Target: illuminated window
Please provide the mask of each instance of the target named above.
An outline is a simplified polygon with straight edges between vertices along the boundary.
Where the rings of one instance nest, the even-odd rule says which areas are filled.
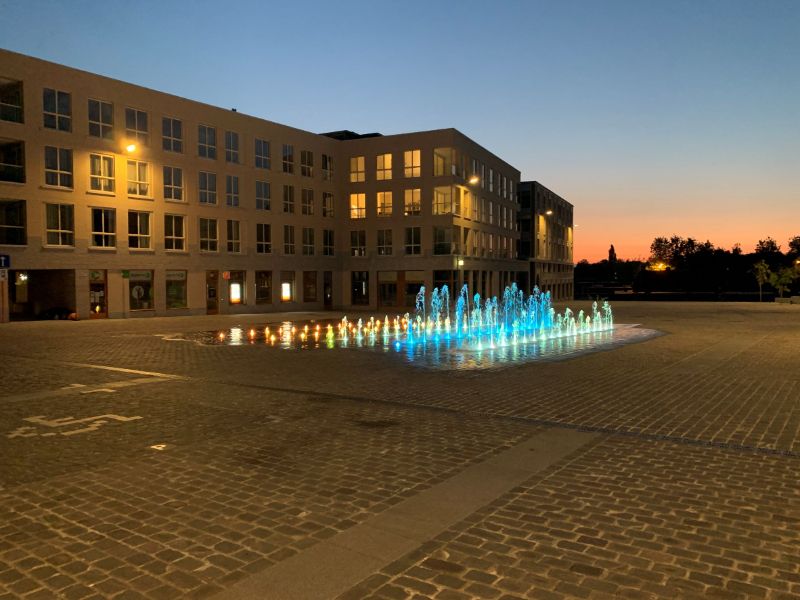
[[[391,216],[393,207],[392,204],[392,192],[389,191],[385,192],[377,192],[377,216]]]
[[[283,185],[283,213],[294,213],[294,187],[289,185]]]
[[[405,255],[417,255],[421,254],[421,227],[409,227],[405,229]]]
[[[125,108],[126,138],[128,142],[135,141],[145,145],[149,145],[149,132],[148,117],[147,112],[132,108]]]
[[[366,256],[366,230],[355,230],[350,232],[351,236],[351,256],[356,256],[361,257]]]
[[[315,253],[315,232],[313,228],[303,228],[302,233],[302,254],[306,256],[313,256]]]
[[[392,246],[392,229],[382,229],[377,231],[377,254],[381,256],[391,256],[393,251]]]
[[[365,157],[363,156],[350,157],[350,182],[365,182]]]
[[[301,213],[304,215],[314,215],[314,193],[312,189],[301,189]]]
[[[284,225],[284,254],[289,255],[295,254],[295,231],[294,226],[288,225]]]
[[[392,156],[391,152],[386,154],[381,154],[376,156],[376,180],[392,180]]]
[[[233,163],[239,163],[239,135],[237,132],[227,131],[225,133],[225,150],[226,162]]]
[[[150,213],[138,211],[128,211],[128,240],[129,248],[134,249],[151,249],[151,242]]]
[[[271,239],[271,225],[260,223],[256,225],[256,252],[262,254],[269,254],[272,252]]]
[[[226,205],[230,207],[239,207],[239,180],[238,176],[226,175]]]
[[[409,150],[404,152],[404,173],[405,177],[420,177],[421,173],[421,150]]]
[[[350,195],[350,219],[361,219],[366,217],[365,210],[365,193],[354,193]]]
[[[229,277],[228,283],[229,295],[229,300],[231,304],[245,304],[245,295],[246,285],[245,283],[246,271],[231,271]]]
[[[295,294],[294,290],[295,286],[295,271],[281,271],[281,302],[290,302],[294,300]]]
[[[433,205],[433,214],[436,215],[450,214],[453,212],[452,207],[452,189],[450,186],[434,188]]]
[[[177,167],[163,166],[163,194],[165,200],[183,201],[182,169]]]
[[[90,136],[106,139],[113,139],[113,107],[112,103],[92,99],[88,99],[88,116],[89,126],[88,130]]]
[[[164,234],[164,250],[181,251],[185,250],[185,232],[184,221],[185,217],[182,215],[176,215],[166,214],[164,222],[165,223]]]
[[[174,118],[162,117],[162,150],[182,153],[183,149],[182,121]]]
[[[216,128],[211,126],[199,125],[198,128],[198,155],[203,158],[216,159]]]
[[[284,144],[282,147],[282,172],[291,174],[294,173],[294,152],[293,145]]]
[[[43,91],[43,120],[45,128],[54,129],[67,132],[71,131],[71,95],[67,92],[46,88]]]
[[[334,217],[334,197],[332,193],[328,192],[323,192],[322,199],[322,217]]]
[[[145,162],[129,159],[127,162],[127,190],[129,196],[149,197],[149,189],[150,171],[149,164]]]
[[[69,188],[73,188],[73,154],[71,149],[51,147],[52,146],[45,146],[45,185]]]
[[[217,195],[216,174],[208,172],[201,172],[199,174],[199,200],[200,204],[206,204],[215,205],[217,202]]]
[[[309,177],[313,176],[313,151],[301,150],[301,176]]]
[[[269,183],[265,181],[255,181],[256,210],[271,210],[271,188]]]
[[[421,215],[421,189],[406,189],[404,192],[404,215],[408,216]]]
[[[489,192],[493,192],[494,190],[494,171],[491,167],[489,170]]]
[[[231,253],[241,253],[240,221],[236,220],[227,220],[226,230],[227,232],[227,251]]]
[[[262,139],[255,139],[255,164],[256,168],[267,169],[271,168],[270,146],[270,142]]]
[[[455,151],[451,148],[436,148],[433,155],[434,163],[434,176],[456,175],[456,170]]]
[[[217,220],[215,219],[199,218],[199,228],[200,232],[199,239],[201,251],[214,252],[218,252],[218,241]]]
[[[94,191],[114,192],[114,157],[110,155],[94,154],[90,154],[90,189]]]

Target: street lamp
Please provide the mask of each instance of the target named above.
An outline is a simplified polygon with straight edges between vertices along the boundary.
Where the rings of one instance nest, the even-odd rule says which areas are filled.
[[[132,153],[135,152],[137,147],[136,144],[132,143],[130,143],[125,148],[128,153]]]
[[[479,175],[474,174],[468,179],[468,183],[471,185],[477,185],[481,179],[477,176]]]

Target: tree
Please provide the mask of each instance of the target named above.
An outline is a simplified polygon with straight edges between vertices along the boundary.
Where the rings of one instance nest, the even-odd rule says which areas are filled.
[[[752,270],[758,284],[759,292],[759,302],[762,302],[762,285],[772,280],[771,279],[772,274],[767,263],[762,259],[754,264]]]
[[[792,267],[785,267],[776,273],[771,273],[769,279],[770,283],[778,292],[780,297],[783,298],[784,294],[790,287],[792,283],[798,276],[798,270]]]
[[[800,256],[800,235],[799,235],[792,238],[788,241],[789,253]]]
[[[773,238],[769,237],[763,240],[759,240],[754,250],[756,254],[776,254],[781,252],[781,248]]]

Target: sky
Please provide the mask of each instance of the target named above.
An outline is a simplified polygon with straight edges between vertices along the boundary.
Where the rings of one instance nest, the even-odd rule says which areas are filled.
[[[728,248],[737,243],[750,252],[757,241],[771,235],[786,249],[789,238],[800,234],[800,1],[677,0],[476,2],[471,0],[295,2],[126,1],[0,0],[0,47],[316,132],[344,129],[387,134],[454,126],[520,170],[523,180],[537,180],[575,205],[575,261],[603,259],[612,243],[620,259],[647,258],[653,237],[677,234]]]

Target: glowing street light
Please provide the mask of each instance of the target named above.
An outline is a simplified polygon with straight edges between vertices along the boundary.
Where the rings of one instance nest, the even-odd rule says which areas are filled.
[[[480,179],[477,175],[473,175],[469,178],[468,183],[471,185],[476,185],[479,183]]]
[[[132,153],[136,151],[137,147],[136,144],[132,143],[131,143],[126,146],[126,150],[128,153]]]
[[[549,209],[544,213],[549,216],[553,214],[553,210]]]

